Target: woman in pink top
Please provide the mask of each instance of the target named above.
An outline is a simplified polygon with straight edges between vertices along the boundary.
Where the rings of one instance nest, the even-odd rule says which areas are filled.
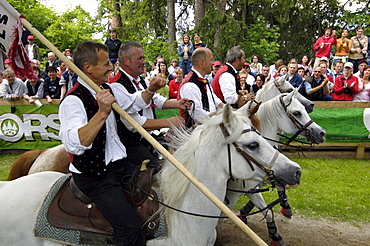
[[[369,82],[370,76],[370,66],[366,66],[360,76],[359,84],[358,88],[358,92],[354,97],[353,101],[370,101],[370,80]]]

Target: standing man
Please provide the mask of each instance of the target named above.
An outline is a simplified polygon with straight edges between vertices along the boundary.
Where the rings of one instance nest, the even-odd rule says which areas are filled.
[[[25,47],[25,50],[28,56],[30,61],[34,59],[38,60],[42,59],[41,58],[39,46],[34,43],[34,37],[31,35],[29,35],[27,39],[28,43]]]
[[[347,30],[346,28],[342,30],[341,37],[342,38],[338,39],[337,38],[336,51],[334,58],[334,62],[333,60],[334,66],[337,62],[337,61],[341,60],[343,63],[348,61],[348,55],[351,49],[352,44],[352,40],[348,38],[348,28]]]
[[[366,61],[366,55],[368,47],[368,37],[364,35],[364,30],[361,26],[356,29],[356,36],[351,37],[352,44],[349,55],[349,62],[352,62],[353,66],[353,73],[356,73],[358,70],[359,62],[365,59]]]
[[[111,89],[106,83],[113,68],[109,60],[108,49],[105,45],[90,41],[85,41],[78,46],[74,55],[75,65],[85,73],[95,84],[104,89],[96,94],[87,83],[78,77],[78,82],[61,103],[59,108],[60,130],[59,135],[68,153],[72,154],[70,169],[76,185],[96,203],[102,213],[113,226],[113,239],[115,245],[128,245],[139,246],[143,245],[144,240],[139,216],[124,194],[121,184],[122,176],[131,175],[135,166],[125,160],[126,155],[126,149],[119,137],[117,132],[121,126],[120,116],[112,111],[112,103],[118,100],[125,101],[123,109],[132,114],[149,103],[152,93],[145,91],[132,97],[128,94],[124,95]],[[159,85],[154,82],[148,90],[156,91],[164,85]]]
[[[122,43],[117,37],[117,33],[115,28],[111,28],[109,29],[110,33],[110,38],[107,39],[105,43],[107,46],[109,50],[109,58],[113,65],[114,64],[116,63],[118,59],[118,55],[120,47]]]
[[[232,107],[237,108],[237,103],[239,95],[244,95],[249,94],[249,98],[246,100],[250,100],[254,95],[245,90],[241,90],[240,82],[237,74],[243,67],[245,60],[245,53],[239,46],[235,46],[228,50],[226,57],[226,63],[217,73],[212,83],[212,87],[217,97],[221,99],[225,103],[230,103]]]
[[[336,31],[329,27],[326,27],[324,31],[324,35],[318,38],[316,42],[313,47],[314,48],[312,49],[316,51],[315,58],[314,67],[318,66],[322,57],[330,57],[330,54],[332,45],[336,45],[337,42]]]
[[[205,78],[205,75],[210,73],[213,62],[213,55],[210,49],[201,47],[196,49],[192,56],[193,67],[180,86],[179,98],[188,98],[193,101],[194,106],[186,110],[180,110],[181,116],[185,119],[185,123],[187,127],[191,127],[194,123],[200,120],[208,114],[216,111],[217,107],[224,105],[221,100],[214,94],[212,88],[208,82]]]

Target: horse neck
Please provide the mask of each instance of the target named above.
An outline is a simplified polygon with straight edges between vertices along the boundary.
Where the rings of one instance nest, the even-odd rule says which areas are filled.
[[[262,135],[263,136],[272,139],[277,140],[275,141],[279,140],[279,136],[277,135],[278,131],[278,125],[282,122],[278,122],[281,120],[281,114],[285,114],[285,113],[279,105],[281,104],[275,99],[272,99],[268,101],[263,103],[262,103],[259,109],[256,114],[260,121],[260,131]],[[270,141],[269,142],[270,144],[274,146],[276,144]]]
[[[267,101],[272,99],[278,95],[281,94],[277,88],[276,87],[274,83],[270,82],[265,85],[264,85],[262,89],[258,91],[256,96],[255,101],[260,102],[267,102]]]
[[[169,238],[170,242],[169,245],[209,245],[209,241],[214,240],[214,232],[217,225],[217,219],[213,219],[191,216],[181,213],[167,210],[167,220],[169,227]],[[187,161],[193,161],[198,163],[197,169],[193,173],[196,178],[215,195],[218,199],[223,200],[226,193],[226,185],[229,177],[220,166],[223,161],[217,161],[215,151],[219,150],[214,141],[210,141],[207,145],[203,145],[197,148],[194,158],[191,158]],[[188,185],[186,191],[178,201],[172,201],[170,204],[181,210],[199,214],[219,216],[220,214],[220,209],[215,206],[198,188],[193,185]],[[180,185],[176,182],[165,184],[168,185]],[[180,148],[176,151],[183,151]],[[189,163],[184,163],[182,164],[186,165]],[[177,177],[177,179],[181,179],[181,177]],[[175,157],[177,158],[176,152]]]

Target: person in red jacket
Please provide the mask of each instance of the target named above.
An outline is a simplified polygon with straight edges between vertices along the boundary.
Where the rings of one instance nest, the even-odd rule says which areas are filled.
[[[183,80],[184,74],[182,69],[180,68],[179,68],[175,70],[176,75],[175,79],[171,80],[169,83],[169,95],[170,99],[177,99],[178,92],[181,84]]]
[[[336,31],[329,27],[327,27],[324,32],[324,35],[321,37],[319,37],[313,47],[314,48],[312,49],[316,51],[315,58],[314,67],[317,67],[320,63],[321,56],[322,57],[330,57],[330,54],[332,45],[336,45],[337,42]]]
[[[354,96],[354,95],[358,93],[358,78],[355,76],[353,76],[353,64],[350,62],[346,62],[344,66],[344,71],[342,75],[336,78],[332,95],[333,100],[338,101],[352,101]]]

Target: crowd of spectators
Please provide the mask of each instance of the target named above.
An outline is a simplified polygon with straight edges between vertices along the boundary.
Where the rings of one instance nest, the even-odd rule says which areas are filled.
[[[238,74],[241,88],[248,100],[252,99],[256,93],[265,83],[269,83],[275,79],[282,76],[295,87],[300,87],[300,93],[311,100],[323,100],[370,101],[370,87],[369,83],[370,67],[370,53],[369,38],[365,36],[363,27],[357,27],[355,36],[348,38],[349,29],[343,29],[338,39],[336,35],[336,31],[328,27],[325,31],[323,36],[319,37],[313,46],[316,55],[312,59],[306,54],[298,60],[292,58],[286,65],[281,58],[271,65],[263,65],[259,58],[258,54],[254,54],[244,62],[242,67]],[[45,65],[45,71],[40,69],[40,50],[35,41],[33,36],[29,35],[25,46],[25,50],[29,57],[36,78],[16,78],[12,69],[12,61],[7,58],[4,62],[5,71],[1,72],[0,96],[8,100],[14,100],[20,98],[28,99],[29,103],[34,103],[35,99],[45,98],[49,103],[53,103],[53,99],[61,99],[73,86],[77,80],[77,75],[62,61],[58,60],[53,52],[47,53],[47,61]],[[151,72],[146,66],[143,76],[147,83],[154,76],[159,76],[168,79],[168,86],[164,87],[159,93],[171,99],[176,99],[180,85],[186,75],[190,72],[192,65],[192,54],[198,47],[207,47],[206,43],[202,41],[199,34],[195,34],[193,42],[188,34],[184,34],[178,48],[178,59],[172,59],[169,64],[161,55],[157,55],[156,62],[151,64]],[[110,36],[105,43],[108,47],[111,62],[117,67],[110,77],[115,75],[119,68],[118,55],[119,48],[122,43],[117,37],[116,29],[110,30]],[[217,72],[224,64],[219,61],[214,61],[211,73],[204,77],[211,85]],[[73,56],[71,48],[64,51],[65,56],[73,62]]]

